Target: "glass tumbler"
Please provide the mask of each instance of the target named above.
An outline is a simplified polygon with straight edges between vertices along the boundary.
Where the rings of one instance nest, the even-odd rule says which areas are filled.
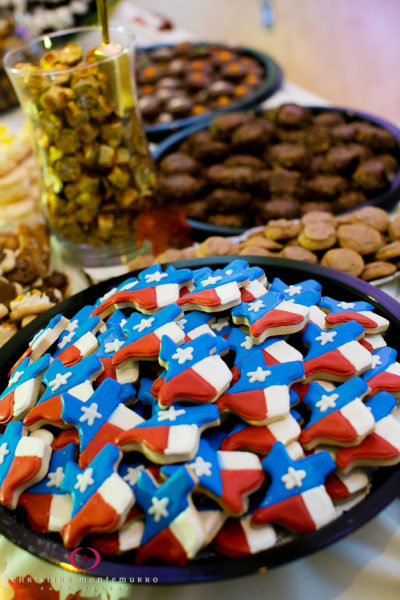
[[[135,239],[142,211],[151,209],[156,193],[156,175],[138,111],[134,74],[134,55],[135,43],[133,34],[119,27],[110,28],[110,44],[103,46],[100,28],[88,27],[66,30],[37,38],[10,52],[5,56],[4,64],[31,127],[34,145],[40,168],[41,206],[51,230],[79,264],[94,266],[123,262],[140,252]]]

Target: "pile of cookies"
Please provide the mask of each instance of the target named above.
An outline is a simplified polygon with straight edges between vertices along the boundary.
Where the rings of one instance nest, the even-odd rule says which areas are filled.
[[[67,294],[68,280],[64,274],[57,271],[50,271],[50,251],[48,230],[44,224],[40,224],[33,227],[19,225],[14,233],[0,232],[0,346],[13,336],[19,329],[31,321],[39,314],[52,307],[57,302],[64,298]]]
[[[346,215],[335,217],[330,212],[314,211],[306,214],[299,220],[278,219],[269,221],[263,229],[255,229],[237,240],[216,236],[209,237],[199,245],[184,249],[169,249],[156,257],[149,255],[139,256],[130,263],[131,270],[144,267],[157,262],[168,262],[197,257],[232,255],[251,255],[283,258],[321,264],[369,281],[377,280],[393,275],[400,267],[400,216],[391,219],[385,210],[375,207],[365,207]]]
[[[32,225],[40,220],[40,195],[38,181],[38,170],[36,160],[32,153],[32,148],[29,137],[29,132],[27,126],[22,127],[16,134],[11,133],[4,124],[0,124],[0,229],[16,227],[19,223]]]
[[[160,194],[166,203],[174,201],[183,204],[189,218],[212,225],[245,229],[276,218],[297,218],[310,211],[323,210],[337,214],[361,205],[372,197],[376,198],[388,189],[399,170],[399,141],[390,131],[354,115],[331,109],[312,109],[292,104],[285,104],[277,108],[268,109],[259,114],[245,113],[230,113],[217,116],[208,127],[190,134],[170,152],[163,155],[159,162],[160,182]]]
[[[340,513],[364,499],[374,482],[374,467],[400,463],[400,423],[396,397],[400,399],[400,365],[384,337],[390,323],[366,301],[323,296],[319,281],[285,282],[276,277],[269,283],[263,270],[238,258],[222,268],[177,269],[155,265],[126,280],[68,318],[58,313],[30,342],[28,348],[11,369],[9,382],[0,396],[0,418],[5,430],[0,436],[0,503],[10,509],[22,508],[35,532],[59,532],[67,549],[84,544],[110,555],[131,551],[129,564],[185,564],[192,559],[219,554],[237,557],[260,552],[294,536],[309,533],[336,519]],[[396,337],[389,331],[387,341]]]

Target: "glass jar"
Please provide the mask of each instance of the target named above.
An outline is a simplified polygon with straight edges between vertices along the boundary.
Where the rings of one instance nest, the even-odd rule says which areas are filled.
[[[68,30],[42,36],[7,54],[3,62],[31,126],[34,145],[40,166],[41,201],[44,214],[52,231],[80,263],[95,266],[128,258],[138,253],[135,236],[142,212],[149,209],[154,201],[156,189],[156,175],[138,112],[134,73],[134,36],[120,27],[110,28],[111,43],[103,47],[100,29],[95,26]]]

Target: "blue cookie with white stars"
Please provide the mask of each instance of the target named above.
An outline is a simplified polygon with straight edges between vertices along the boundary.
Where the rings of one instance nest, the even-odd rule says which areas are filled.
[[[355,321],[361,324],[364,328],[367,334],[374,334],[381,333],[387,330],[389,326],[389,320],[373,312],[375,307],[370,303],[363,301],[356,301],[352,302],[338,301],[330,297],[326,296],[321,299],[319,306],[327,313],[325,320],[327,327],[331,328],[343,323],[350,321]]]

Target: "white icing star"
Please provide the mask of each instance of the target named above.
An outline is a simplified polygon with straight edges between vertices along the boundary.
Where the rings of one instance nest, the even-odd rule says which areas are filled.
[[[197,457],[196,457],[195,461],[189,465],[193,470],[195,473],[197,477],[206,476],[211,476],[212,474],[212,463],[204,460],[203,457],[199,456]]]
[[[139,282],[139,280],[135,280],[135,281],[129,283],[125,285],[121,288],[121,291],[124,291],[129,290],[136,286]]]
[[[77,481],[75,485],[74,484],[74,489],[78,490],[82,493],[84,493],[89,486],[95,483],[92,477],[93,473],[93,468],[89,467],[91,468],[86,469],[82,474],[78,474],[77,477]]]
[[[172,356],[172,358],[178,361],[178,364],[182,365],[183,364],[187,361],[192,361],[193,359],[193,355],[194,349],[193,347],[181,348],[178,347],[176,351]]]
[[[226,275],[230,275],[233,274],[233,270],[231,269],[227,269],[229,270],[225,270]]]
[[[147,319],[143,318],[141,319],[140,323],[139,323],[133,327],[133,330],[138,330],[136,331],[141,332],[146,329],[151,327],[155,319],[154,317],[151,317]]]
[[[99,298],[98,302],[101,304],[115,293],[116,293],[117,289],[118,288],[114,287],[106,293],[101,297]]]
[[[139,466],[135,468],[133,467],[128,467],[127,472],[127,474],[122,478],[132,487],[136,485],[139,475],[140,471],[146,468],[142,465]]]
[[[257,300],[248,304],[248,311],[251,312],[255,312],[257,313],[261,308],[265,308],[265,305],[262,300]]]
[[[66,344],[70,342],[75,335],[75,333],[76,332],[72,331],[71,332],[64,336],[58,344],[57,346],[59,349],[63,349],[66,345]]]
[[[48,475],[48,480],[46,484],[46,487],[53,487],[60,488],[63,480],[64,478],[64,472],[61,466],[58,466],[55,472],[49,472]]]
[[[121,331],[123,327],[127,322],[127,319],[121,319],[120,324],[119,324]]]
[[[0,465],[3,464],[4,460],[4,457],[9,454],[9,450],[7,448],[8,444],[5,442],[1,444],[0,449]]]
[[[11,386],[18,382],[19,380],[23,375],[23,371],[15,371],[9,381],[9,386]]]
[[[256,370],[257,371],[249,372],[248,371],[247,375],[249,379],[249,383],[260,382],[264,382],[266,378],[270,375],[271,375],[271,371],[267,370],[263,370],[262,367],[258,366]]]
[[[184,331],[185,326],[187,323],[187,319],[182,318],[177,321],[176,322],[178,326],[179,326],[182,331]]]
[[[302,481],[306,476],[306,471],[302,469],[297,470],[290,466],[286,475],[281,476],[281,480],[285,485],[285,489],[290,490],[296,487],[302,487]]]
[[[251,337],[252,336],[246,336],[244,341],[239,345],[247,350],[251,349],[253,347],[254,343]]]
[[[320,399],[316,404],[316,407],[319,408],[320,412],[325,412],[330,408],[336,408],[336,401],[339,397],[339,394],[335,394],[327,395],[323,394]]]
[[[222,279],[222,276],[209,276],[208,278],[200,282],[203,287],[209,286],[207,285],[212,285],[216,283]]]
[[[151,502],[152,500],[152,506],[148,509],[148,514],[154,515],[154,521],[159,522],[162,517],[168,517],[168,512],[166,508],[169,502],[169,498],[166,497],[159,499],[156,497],[152,497]]]
[[[106,343],[104,348],[106,353],[116,352],[123,346],[125,342],[121,340],[116,339],[111,342]]]
[[[80,407],[83,414],[82,414],[79,420],[79,422],[86,422],[87,420],[88,426],[92,426],[93,425],[96,418],[102,418],[102,416],[98,411],[97,413],[98,404],[93,402],[89,407],[85,406]]]
[[[356,305],[352,302],[346,302],[342,301],[338,303],[337,302],[337,307],[345,310],[349,309],[353,309],[355,306]]]
[[[186,414],[186,412],[184,409],[180,409],[176,410],[174,406],[170,406],[168,410],[163,410],[157,413],[157,421],[160,421],[159,422],[168,420],[169,421],[175,421],[177,417]]]
[[[70,321],[67,327],[66,326],[66,331],[71,332],[75,331],[75,329],[77,329],[79,325],[79,323],[78,319],[73,319],[75,320]]]
[[[49,387],[52,392],[53,392],[57,391],[60,387],[66,385],[68,380],[71,375],[72,377],[72,372],[68,372],[64,374],[58,373],[57,372],[55,377],[53,380],[49,382]]]
[[[376,367],[381,365],[382,364],[381,359],[379,355],[372,355],[372,369],[376,368]]]
[[[225,327],[229,326],[229,321],[226,319],[220,319],[211,325],[211,328],[219,332]]]
[[[315,338],[315,341],[319,341],[321,344],[323,347],[326,343],[334,341],[334,337],[337,335],[337,331],[321,331],[321,334]]]
[[[290,285],[289,287],[284,290],[284,293],[288,294],[290,297],[294,295],[299,294],[302,292],[302,287],[299,285]]]
[[[145,277],[146,283],[159,282],[164,278],[169,276],[168,275],[168,274],[157,271],[151,274],[146,274]]]

